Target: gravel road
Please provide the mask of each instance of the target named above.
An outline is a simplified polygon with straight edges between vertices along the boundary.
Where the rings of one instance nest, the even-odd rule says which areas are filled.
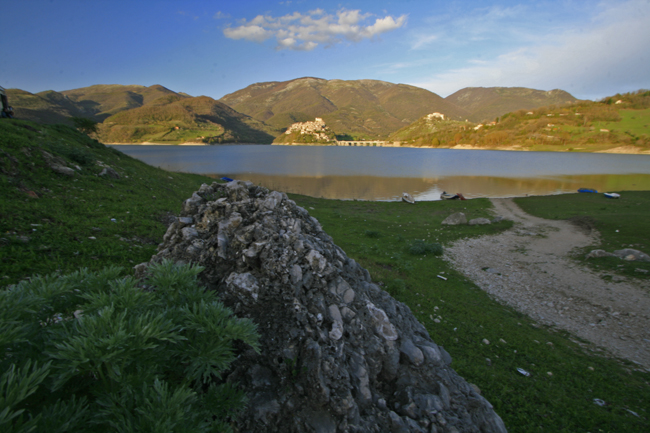
[[[596,244],[598,234],[593,231],[589,233],[569,222],[548,220],[532,216],[524,212],[510,199],[492,199],[496,214],[515,222],[512,229],[497,235],[458,241],[445,249],[445,259],[484,290],[503,303],[511,306],[541,323],[563,329],[604,349],[609,354],[632,361],[650,371],[650,284],[637,279],[614,276],[609,282],[602,278],[605,274],[592,271],[569,257],[571,251],[576,248]]]

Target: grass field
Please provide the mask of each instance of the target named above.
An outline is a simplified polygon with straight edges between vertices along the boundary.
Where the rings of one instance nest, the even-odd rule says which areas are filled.
[[[420,202],[413,206],[402,203],[387,203],[327,200],[300,196],[291,197],[317,218],[339,246],[371,272],[372,278],[399,300],[405,303],[426,327],[434,341],[444,346],[454,358],[452,367],[470,382],[475,383],[503,418],[510,432],[644,432],[649,430],[650,374],[625,361],[605,358],[571,341],[574,337],[536,324],[525,316],[496,302],[457,272],[438,256],[424,253],[410,254],[411,247],[419,242],[448,244],[456,239],[503,231],[511,225],[506,221],[488,226],[442,226],[440,221],[453,212],[462,211],[470,218],[489,216],[490,202],[486,199],[459,201]],[[566,203],[566,196],[539,197],[549,201],[540,208],[556,202]],[[650,200],[650,193],[635,193],[638,200]],[[518,373],[517,367],[532,373],[529,378]],[[604,408],[593,403],[595,398],[606,401]],[[582,214],[583,210],[576,208],[571,213]],[[636,214],[631,219],[644,219]]]
[[[353,258],[370,271],[373,279],[399,300],[406,303],[437,343],[444,346],[454,359],[452,367],[467,380],[477,385],[503,418],[510,432],[650,432],[650,374],[627,362],[606,358],[572,341],[569,335],[537,325],[525,316],[496,302],[437,256],[438,249],[458,239],[500,232],[511,226],[506,220],[489,226],[441,226],[441,221],[449,214],[461,210],[470,218],[489,216],[490,201],[483,199],[417,203],[341,201],[291,196],[321,222],[326,232]],[[179,212],[183,201],[204,182],[214,181],[201,176],[165,172],[142,163],[63,126],[46,126],[17,121],[0,123],[0,286],[10,285],[35,274],[65,273],[85,266],[95,271],[111,264],[124,266],[127,274],[133,265],[150,259],[165,231],[165,215]],[[625,192],[619,201],[605,201],[601,195],[573,195],[529,198],[516,200],[526,211],[550,218],[584,218],[602,232],[603,247],[609,250],[633,244],[642,250],[650,246],[648,220],[650,192]],[[54,173],[45,162],[42,150],[64,159],[69,166],[78,165],[75,176],[69,177]],[[108,164],[121,175],[118,180],[96,176]],[[593,264],[636,276],[633,270],[600,261]],[[519,367],[531,373],[527,378],[516,371]],[[605,406],[594,405],[594,398],[605,401]]]
[[[626,248],[636,249],[648,253],[650,249],[650,221],[647,217],[650,213],[650,193],[645,191],[620,191],[621,199],[608,199],[601,194],[581,193],[552,196],[531,197],[514,199],[516,203],[527,212],[540,217],[550,219],[568,219],[585,228],[598,230],[601,243],[598,247],[609,252]],[[637,271],[637,269],[650,270],[650,262],[627,261],[616,258],[604,258],[584,259],[585,254],[597,247],[588,247],[575,252],[575,258],[585,264],[598,269],[638,278],[650,278],[647,274]]]

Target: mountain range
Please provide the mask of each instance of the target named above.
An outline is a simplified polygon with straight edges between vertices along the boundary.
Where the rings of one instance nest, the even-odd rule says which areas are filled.
[[[34,94],[18,89],[8,89],[7,94],[18,118],[48,123],[70,123],[70,117],[85,117],[100,123],[98,138],[106,142],[163,142],[176,143],[185,141],[211,143],[234,142],[269,143],[293,123],[322,118],[333,132],[346,139],[383,139],[430,113],[437,112],[444,114],[447,119],[474,122],[489,120],[515,110],[575,102],[576,98],[561,90],[544,91],[525,88],[465,88],[445,98],[427,90],[413,86],[374,80],[326,80],[309,76],[288,81],[256,83],[216,100],[205,96],[194,97],[181,92],[175,92],[160,85],[147,86],[131,85],[97,85],[59,92],[49,90]]]

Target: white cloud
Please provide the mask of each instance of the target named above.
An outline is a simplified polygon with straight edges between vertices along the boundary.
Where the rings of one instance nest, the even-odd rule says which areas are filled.
[[[246,26],[242,26],[234,28],[225,28],[224,33],[228,38],[235,39],[244,39],[252,41],[261,42],[268,39],[272,36],[272,32],[267,31],[263,27],[256,25],[250,25]]]
[[[259,15],[250,21],[242,20],[238,26],[224,29],[224,36],[233,39],[242,39],[259,42],[275,37],[278,49],[304,50],[309,51],[315,48],[320,44],[331,46],[344,40],[358,42],[364,39],[371,39],[385,33],[399,28],[405,25],[407,19],[405,15],[395,18],[391,16],[376,19],[370,23],[371,14],[365,14],[357,10],[340,9],[336,14],[328,14],[320,8],[304,14],[297,12],[278,17]]]
[[[650,53],[647,48],[650,44],[650,1],[633,0],[622,4],[601,3],[590,23],[580,29],[566,29],[558,33],[556,28],[552,33],[531,35],[525,39],[542,41],[509,51],[490,59],[472,60],[467,62],[468,66],[447,71],[412,84],[426,88],[442,95],[448,95],[464,87],[485,86],[524,86],[547,90],[558,88],[569,91],[578,97],[595,99],[614,93],[634,90],[650,86]]]

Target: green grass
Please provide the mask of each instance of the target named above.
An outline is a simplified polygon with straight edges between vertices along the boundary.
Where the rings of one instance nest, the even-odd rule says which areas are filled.
[[[640,371],[631,363],[602,356],[598,349],[588,344],[578,345],[568,334],[539,326],[526,316],[498,303],[453,269],[439,256],[431,254],[414,255],[410,253],[411,245],[441,243],[443,247],[458,239],[500,232],[512,225],[506,221],[488,226],[442,226],[440,221],[453,212],[462,211],[470,218],[489,216],[489,200],[420,202],[415,206],[395,203],[327,200],[292,195],[291,197],[320,221],[324,229],[345,252],[370,271],[373,280],[410,307],[412,312],[425,326],[435,342],[442,345],[453,357],[452,367],[468,381],[477,385],[505,422],[509,432],[645,432],[649,430],[650,373]],[[604,408],[594,404],[593,399],[602,399],[607,403]],[[563,200],[565,196],[547,197],[549,203]],[[517,372],[518,367],[532,373],[529,378]],[[639,193],[638,199],[650,200],[650,193]],[[630,221],[644,219],[635,214]],[[489,345],[482,343],[483,338],[489,340]],[[627,411],[638,413],[641,419]]]
[[[452,212],[463,211],[468,218],[489,217],[489,200],[421,202],[414,206],[401,203],[326,200],[292,195],[293,199],[315,216],[340,247],[371,272],[372,279],[410,307],[414,315],[425,325],[434,341],[444,346],[454,359],[452,367],[470,382],[477,384],[504,420],[510,432],[649,432],[650,374],[625,361],[607,358],[589,344],[576,345],[567,334],[541,327],[513,309],[502,306],[453,269],[435,251],[434,244],[445,246],[458,239],[500,232],[511,226],[507,221],[487,226],[441,226],[441,221]],[[204,182],[214,181],[206,177],[164,172],[97,143],[67,127],[18,122],[0,122],[0,285],[10,285],[35,274],[67,273],[83,266],[95,271],[110,265],[131,266],[149,260],[165,232],[164,215],[179,212],[183,201]],[[529,198],[519,201],[526,210],[555,218],[591,216],[608,249],[630,244],[649,245],[647,220],[650,193],[624,193],[620,201],[607,201],[600,195],[576,195]],[[73,178],[53,173],[45,164],[40,149],[53,153],[82,168]],[[107,179],[96,176],[101,170],[98,160],[122,173],[121,179]],[[605,408],[593,404],[594,397],[606,401]],[[530,378],[517,373],[517,367],[531,372]],[[413,246],[423,246],[424,251],[411,252]]]
[[[178,214],[183,201],[204,182],[213,183],[212,179],[202,176],[167,172],[150,166],[94,141],[70,128],[60,125],[47,126],[28,122],[0,122],[0,284],[12,284],[30,275],[45,274],[55,271],[66,273],[82,267],[97,271],[110,263],[128,268],[148,260],[154,253],[166,229],[164,221],[168,214]],[[70,165],[79,165],[81,169],[73,178],[52,172],[43,160],[42,149],[62,158]],[[98,161],[115,169],[121,176],[119,180],[96,176],[103,168]]]
[[[628,134],[635,137],[639,137],[643,135],[650,136],[650,109],[636,110],[625,109],[618,111],[622,119],[618,122],[598,122],[595,126],[598,128],[603,128]]]
[[[621,199],[608,199],[602,194],[593,194],[589,193],[520,198],[514,200],[524,211],[533,215],[549,219],[570,219],[581,225],[595,228],[600,236],[600,245],[586,247],[575,252],[576,259],[597,269],[645,279],[650,278],[649,274],[640,273],[635,269],[644,269],[650,271],[650,263],[621,260],[617,258],[602,258],[584,259],[585,254],[594,249],[603,249],[609,252],[626,248],[632,248],[648,253],[650,249],[650,193],[645,191],[620,191]]]

